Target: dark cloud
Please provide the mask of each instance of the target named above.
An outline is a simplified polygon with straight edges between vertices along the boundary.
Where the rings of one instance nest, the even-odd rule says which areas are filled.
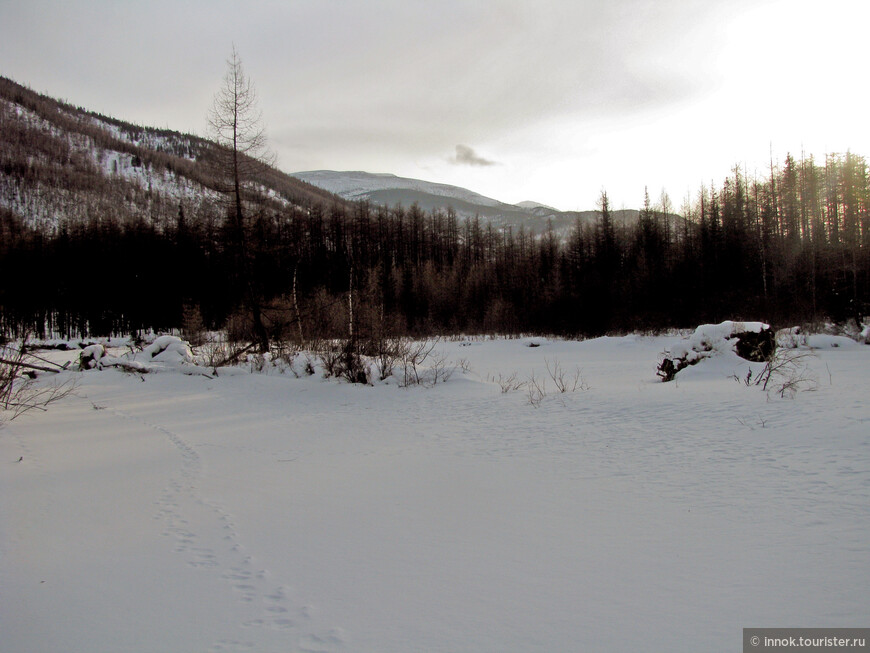
[[[483,167],[498,165],[497,162],[486,159],[480,156],[469,146],[458,144],[456,148],[455,156],[450,158],[450,162],[457,165],[465,165]]]

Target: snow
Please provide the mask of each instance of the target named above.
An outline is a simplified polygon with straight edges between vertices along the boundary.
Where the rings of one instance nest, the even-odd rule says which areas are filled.
[[[515,206],[526,209],[544,209],[548,211],[558,212],[559,210],[551,206],[534,201],[522,201],[515,204]]]
[[[105,176],[111,177],[115,176],[146,190],[181,201],[189,201],[200,200],[204,197],[210,200],[215,200],[219,195],[216,191],[205,188],[189,179],[179,175],[168,169],[157,170],[145,164],[133,165],[134,155],[127,153],[122,153],[114,150],[98,149],[88,145],[88,152]]]
[[[77,373],[78,391],[43,413],[30,412],[0,429],[0,627],[3,651],[283,651],[707,651],[739,648],[743,627],[792,625],[844,627],[866,622],[870,542],[870,410],[866,402],[870,347],[825,347],[809,359],[820,380],[817,390],[782,399],[736,381],[751,364],[725,355],[700,362],[665,385],[654,376],[660,353],[681,343],[679,338],[627,336],[574,343],[555,339],[467,340],[438,343],[438,351],[470,368],[431,388],[349,385],[315,375],[228,373],[188,376],[178,358],[160,374],[132,374],[110,368]],[[545,381],[545,397],[535,408],[524,389],[503,393],[495,379],[512,374]],[[583,389],[559,394],[545,371],[555,363],[582,374]],[[179,340],[159,338],[134,359],[183,349]],[[45,357],[74,357],[78,352],[51,351]]]
[[[369,193],[381,190],[392,190],[396,189],[420,191],[433,195],[454,198],[483,206],[502,207],[503,203],[460,187],[401,177],[387,173],[371,173],[356,171],[340,172],[325,170],[292,173],[292,176],[349,200],[355,200],[367,197]]]
[[[840,347],[849,348],[860,347],[860,344],[848,337],[840,335],[812,334],[806,337],[807,347],[814,349],[819,349],[833,347]]]

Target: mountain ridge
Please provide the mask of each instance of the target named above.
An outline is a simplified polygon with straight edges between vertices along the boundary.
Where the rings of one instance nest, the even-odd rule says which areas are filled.
[[[486,206],[502,206],[504,203],[458,186],[399,176],[391,173],[371,173],[363,171],[349,171],[317,170],[291,173],[292,176],[327,190],[350,200],[368,199],[368,193],[386,190],[414,190],[432,195],[448,197]]]
[[[509,204],[457,186],[398,176],[390,173],[371,173],[360,171],[315,170],[290,173],[295,177],[336,194],[349,201],[366,201],[386,207],[415,205],[425,211],[453,211],[460,218],[482,218],[503,230],[524,228],[540,235],[551,229],[561,238],[565,238],[578,220],[582,224],[592,224],[599,216],[599,211],[561,211],[537,202],[526,202],[519,204]],[[639,214],[638,210],[623,209],[613,211],[614,221],[620,224],[634,224]]]

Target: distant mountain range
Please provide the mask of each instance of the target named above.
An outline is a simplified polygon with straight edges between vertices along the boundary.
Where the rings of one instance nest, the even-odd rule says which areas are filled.
[[[415,204],[425,211],[453,209],[460,218],[479,217],[502,229],[517,229],[521,226],[537,234],[543,233],[550,224],[559,236],[565,236],[577,219],[585,223],[595,221],[600,214],[596,211],[561,211],[536,202],[523,202],[519,204],[508,204],[479,194],[464,188],[393,175],[353,171],[344,172],[324,170],[291,173],[292,176],[351,201],[365,200],[378,205],[409,207]],[[638,210],[616,210],[613,217],[617,223],[632,223],[637,220]]]
[[[221,219],[221,209],[206,162],[218,145],[204,138],[173,131],[139,126],[68,104],[33,91],[9,79],[0,77],[0,219],[8,215],[26,225],[52,228],[96,218],[126,221],[144,219],[159,224],[172,224],[182,211],[192,219]],[[551,226],[559,237],[566,237],[575,221],[590,223],[598,219],[597,211],[563,212],[535,202],[508,204],[459,187],[384,174],[361,172],[312,171],[289,174],[267,167],[250,192],[260,207],[279,213],[285,206],[309,207],[313,204],[347,205],[360,200],[390,207],[416,205],[424,211],[446,211],[451,207],[460,219],[476,217],[501,229],[524,229],[540,235]],[[614,211],[615,223],[633,224],[639,214],[634,209]]]

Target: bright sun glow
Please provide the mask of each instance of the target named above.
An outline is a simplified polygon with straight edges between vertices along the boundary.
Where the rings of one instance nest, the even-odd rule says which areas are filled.
[[[761,5],[729,17],[716,53],[706,58],[710,68],[702,68],[700,62],[679,64],[689,74],[704,80],[705,91],[672,104],[593,118],[572,113],[519,127],[479,146],[481,151],[504,163],[488,169],[456,169],[442,159],[429,158],[401,171],[402,175],[432,177],[510,202],[534,199],[566,210],[593,209],[602,190],[606,190],[616,206],[636,207],[641,204],[645,187],[656,202],[665,190],[675,205],[696,196],[702,186],[717,185],[738,165],[749,175],[763,176],[788,153],[817,157],[849,149],[860,154],[870,152],[870,133],[866,128],[867,85],[860,80],[866,26],[870,21],[870,4],[834,0],[821,8],[817,3],[781,1]],[[699,53],[712,46],[689,34],[679,47]]]

